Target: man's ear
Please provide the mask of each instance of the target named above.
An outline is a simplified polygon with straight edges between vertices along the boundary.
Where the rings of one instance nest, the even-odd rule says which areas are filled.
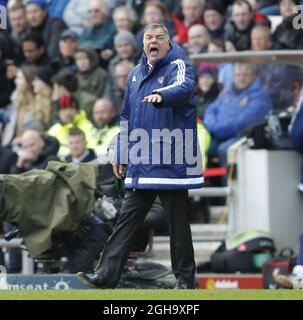
[[[40,135],[41,146],[43,147],[47,144],[46,143],[45,139],[43,135]]]

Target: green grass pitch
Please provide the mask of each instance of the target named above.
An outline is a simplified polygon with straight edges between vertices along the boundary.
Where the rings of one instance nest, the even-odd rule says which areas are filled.
[[[56,290],[34,291],[0,291],[0,300],[303,300],[303,290],[152,290],[130,289],[117,289],[115,290],[64,290],[60,291]]]

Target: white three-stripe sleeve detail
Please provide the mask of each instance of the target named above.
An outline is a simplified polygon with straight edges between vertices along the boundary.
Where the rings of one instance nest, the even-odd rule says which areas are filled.
[[[175,82],[171,85],[161,88],[154,90],[154,92],[161,92],[175,87],[179,85],[180,85],[185,82],[185,64],[182,60],[178,59],[176,60],[170,63],[172,63],[177,64],[178,68],[177,77],[176,82]]]

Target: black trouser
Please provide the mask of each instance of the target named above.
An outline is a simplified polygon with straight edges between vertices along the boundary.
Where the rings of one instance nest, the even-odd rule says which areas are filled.
[[[165,211],[159,198],[157,197],[152,205],[152,206],[145,218],[142,225],[139,229],[135,242],[131,250],[135,252],[145,251],[150,240],[151,233],[163,232],[168,233],[167,221]]]
[[[196,266],[194,259],[194,254],[190,226],[187,220],[186,214],[188,195],[188,190],[136,190],[127,190],[125,196],[121,210],[121,215],[116,224],[113,233],[109,239],[105,246],[99,263],[96,269],[96,273],[100,274],[104,280],[104,285],[111,287],[116,287],[120,279],[121,274],[126,263],[130,251],[145,217],[158,194],[167,215],[168,226],[170,235],[170,246],[172,269],[177,278],[189,284],[194,284]]]

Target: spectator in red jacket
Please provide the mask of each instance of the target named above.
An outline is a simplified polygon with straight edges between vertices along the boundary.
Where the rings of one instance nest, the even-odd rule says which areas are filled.
[[[182,10],[183,18],[181,19],[174,13],[172,14],[172,18],[176,25],[176,29],[177,33],[173,40],[181,44],[187,43],[188,39],[188,30],[192,25],[197,24],[204,24],[202,16],[204,5],[204,0],[182,0]]]

